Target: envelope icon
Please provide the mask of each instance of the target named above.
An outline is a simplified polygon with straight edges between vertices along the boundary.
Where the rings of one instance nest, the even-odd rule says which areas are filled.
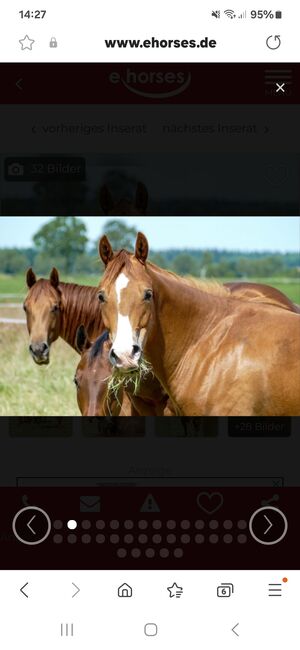
[[[100,512],[101,503],[100,498],[99,496],[89,496],[83,495],[85,496],[80,496],[80,512]]]

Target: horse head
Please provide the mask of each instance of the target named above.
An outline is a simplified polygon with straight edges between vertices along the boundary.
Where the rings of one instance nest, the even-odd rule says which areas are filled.
[[[30,338],[29,347],[29,351],[34,361],[39,365],[44,365],[49,363],[50,357],[50,346],[59,336],[60,332],[62,315],[62,306],[61,293],[59,287],[59,275],[57,270],[53,267],[48,280],[44,279],[37,280],[36,276],[31,267],[27,272],[26,276],[27,286],[29,290],[24,302],[23,306],[26,316],[27,326]]]
[[[101,209],[106,216],[134,216],[143,215],[146,213],[148,201],[148,192],[146,187],[143,183],[139,182],[137,186],[134,202],[124,198],[118,201],[115,201],[107,185],[102,186],[99,197]]]
[[[77,329],[76,340],[76,345],[77,351],[81,354],[81,358],[75,372],[74,381],[77,392],[77,402],[82,415],[91,417],[115,414],[119,414],[113,412],[113,404],[109,405],[107,397],[107,383],[111,373],[111,366],[108,359],[110,345],[108,332],[106,331],[93,343],[89,340],[86,328],[82,325]]]
[[[141,362],[146,333],[153,311],[153,292],[151,279],[147,273],[146,261],[148,256],[148,243],[146,237],[138,232],[134,254],[122,250],[115,254],[106,236],[101,237],[99,244],[99,254],[106,267],[99,289],[98,297],[100,302],[103,321],[106,328],[110,332],[111,348],[109,357],[113,366],[123,371],[132,371],[137,370]]]

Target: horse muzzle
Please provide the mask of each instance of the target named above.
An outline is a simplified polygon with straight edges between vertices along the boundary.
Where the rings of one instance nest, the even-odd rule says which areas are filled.
[[[116,368],[122,371],[126,372],[136,370],[138,369],[142,351],[139,345],[132,345],[132,350],[129,352],[121,352],[117,351],[112,347],[109,354],[109,359],[112,365]]]
[[[50,349],[48,343],[44,342],[40,343],[31,343],[29,346],[29,350],[32,357],[34,361],[37,365],[45,365],[49,364],[49,357]]]

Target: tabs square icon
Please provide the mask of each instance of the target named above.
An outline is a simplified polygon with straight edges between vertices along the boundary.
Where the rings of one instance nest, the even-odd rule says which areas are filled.
[[[144,627],[144,632],[146,636],[151,637],[156,636],[158,633],[158,628],[156,624],[154,623],[147,623]]]

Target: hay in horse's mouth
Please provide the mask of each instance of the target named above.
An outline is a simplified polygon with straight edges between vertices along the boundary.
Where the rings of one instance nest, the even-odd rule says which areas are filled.
[[[120,404],[118,397],[119,390],[122,388],[126,390],[126,388],[132,390],[133,386],[133,394],[136,395],[139,389],[140,383],[144,379],[150,374],[154,375],[152,365],[143,357],[142,357],[137,368],[131,369],[125,371],[115,368],[109,378],[107,385],[107,397],[113,396],[117,401]]]

